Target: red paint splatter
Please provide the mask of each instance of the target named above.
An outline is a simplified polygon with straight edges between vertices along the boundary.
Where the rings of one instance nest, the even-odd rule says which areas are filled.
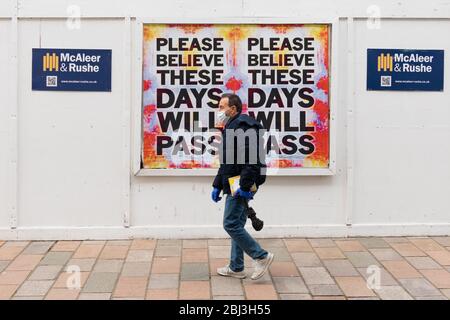
[[[329,83],[328,78],[326,75],[325,77],[323,77],[318,81],[317,86],[320,89],[324,90],[325,93],[328,94],[329,87]]]
[[[247,114],[248,110],[248,105],[246,104],[242,104],[242,113],[243,113]]]
[[[143,80],[143,90],[146,91],[150,89],[152,84],[152,81],[150,80]]]
[[[319,37],[323,42],[323,52],[322,52],[324,59],[324,65],[327,71],[329,67],[329,56],[328,39],[329,37],[328,28],[322,28],[324,29],[320,32]]]
[[[235,77],[231,77],[227,82],[226,84],[226,88],[229,90],[232,90],[234,92],[238,91],[241,88],[242,84],[242,80],[236,79]]]
[[[144,106],[143,115],[145,121],[148,122],[149,122],[151,116],[156,110],[156,106],[153,104],[149,105]]]
[[[329,131],[327,130],[323,130],[321,131],[317,131],[309,133],[314,137],[313,144],[315,145],[315,149],[313,153],[307,158],[320,161],[327,163],[328,163],[329,159]]]
[[[314,111],[317,115],[319,120],[324,123],[328,122],[329,116],[329,107],[328,103],[322,101],[318,99],[317,99],[314,104],[313,109]]]

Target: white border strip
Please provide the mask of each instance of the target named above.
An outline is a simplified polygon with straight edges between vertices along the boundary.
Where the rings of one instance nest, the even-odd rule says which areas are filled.
[[[122,157],[122,207],[123,223],[124,227],[130,227],[130,209],[131,205],[130,198],[130,185],[131,175],[130,162],[131,153],[130,142],[130,132],[131,128],[130,124],[131,102],[131,23],[130,16],[124,18],[123,51],[123,91],[122,114],[122,144],[123,148]]]
[[[10,96],[9,111],[9,148],[8,152],[9,156],[8,169],[7,178],[8,176],[8,199],[9,225],[12,230],[18,226],[18,30],[17,7],[15,9],[14,15],[11,20],[10,57],[9,71],[10,79],[10,87],[9,92]]]
[[[221,226],[215,225],[193,226],[189,225],[183,226],[178,226],[156,225],[158,226],[124,227],[76,227],[72,228],[60,227],[22,227],[15,229],[0,228],[0,239],[5,240],[83,240],[89,239],[98,240],[145,238],[174,239],[229,238]],[[249,225],[246,229],[256,238],[287,238],[296,237],[327,238],[387,236],[450,236],[450,223],[437,223],[435,224],[356,224],[352,226],[347,226],[339,224],[333,225],[268,225],[260,232],[254,231]]]

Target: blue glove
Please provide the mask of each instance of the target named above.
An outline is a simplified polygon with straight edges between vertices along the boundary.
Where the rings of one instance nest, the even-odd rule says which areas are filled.
[[[246,199],[249,200],[253,199],[254,193],[250,191],[244,191],[239,188],[238,188],[235,193],[234,197],[241,197]]]
[[[221,200],[223,198],[219,196],[221,191],[220,189],[214,187],[211,194],[211,197],[214,202],[217,202]]]

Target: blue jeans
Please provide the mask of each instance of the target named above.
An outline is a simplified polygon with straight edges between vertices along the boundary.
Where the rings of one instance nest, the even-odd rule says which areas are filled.
[[[230,267],[233,271],[238,272],[244,270],[244,252],[254,259],[260,259],[265,258],[268,252],[261,248],[261,247],[255,240],[244,228],[247,219],[246,204],[247,200],[241,197],[235,198],[228,194],[227,194],[224,213],[223,225],[225,230],[231,237],[231,252]]]

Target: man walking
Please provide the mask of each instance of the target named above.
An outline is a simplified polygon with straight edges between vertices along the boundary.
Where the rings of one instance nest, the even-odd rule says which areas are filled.
[[[221,146],[219,150],[221,158],[221,164],[213,183],[212,200],[216,202],[221,200],[220,194],[221,190],[226,197],[223,224],[224,228],[231,238],[231,251],[230,264],[216,270],[219,275],[245,279],[244,264],[244,252],[254,259],[254,271],[251,277],[252,281],[261,278],[267,271],[274,258],[274,254],[264,250],[244,228],[247,218],[248,201],[253,199],[254,192],[250,191],[254,183],[258,188],[265,180],[265,165],[260,153],[262,139],[259,138],[259,130],[263,128],[257,121],[248,115],[242,114],[242,104],[238,95],[227,93],[222,95],[219,104],[218,120],[223,125]],[[228,178],[240,175],[239,187],[233,196],[230,189]],[[256,140],[250,140],[256,136]]]

